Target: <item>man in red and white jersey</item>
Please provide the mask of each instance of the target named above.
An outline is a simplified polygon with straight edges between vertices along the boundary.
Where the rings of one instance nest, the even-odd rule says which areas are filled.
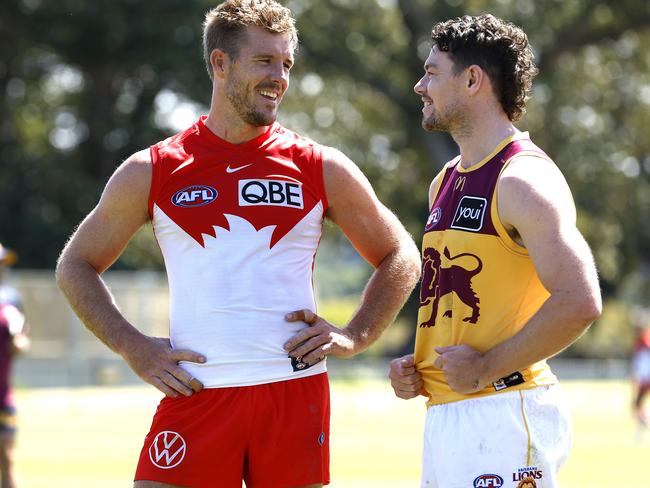
[[[143,446],[135,477],[137,488],[181,486],[233,488],[245,483],[251,488],[318,487],[329,482],[329,390],[324,357],[330,355],[349,358],[368,347],[394,319],[419,277],[419,258],[415,244],[394,215],[380,203],[360,170],[342,152],[318,144],[277,124],[276,113],[288,86],[298,36],[289,10],[272,0],[230,0],[209,11],[204,22],[204,57],[213,85],[210,112],[186,130],[129,157],[109,180],[98,206],[83,221],[63,251],[57,267],[58,283],[87,327],[125,360],[140,377],[165,393]],[[120,314],[100,276],[118,258],[131,236],[149,220],[164,257],[171,295],[169,340],[144,336]],[[325,217],[337,224],[364,258],[375,267],[356,313],[341,330],[317,316],[312,286],[313,263]]]

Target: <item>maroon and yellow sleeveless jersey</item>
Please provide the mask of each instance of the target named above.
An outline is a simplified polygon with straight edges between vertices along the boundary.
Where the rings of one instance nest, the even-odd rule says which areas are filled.
[[[520,133],[501,142],[494,151],[480,162],[467,169],[460,166],[460,157],[450,161],[442,170],[433,198],[429,217],[425,229],[422,246],[423,267],[415,351],[415,364],[422,375],[429,400],[427,405],[446,403],[479,396],[555,383],[556,379],[544,360],[512,374],[471,395],[458,394],[450,389],[442,372],[433,365],[437,355],[435,347],[466,344],[480,351],[486,351],[516,334],[550,295],[540,281],[527,250],[509,236],[498,216],[496,189],[500,175],[509,162],[522,155],[548,159],[547,155],[531,142],[526,133]]]

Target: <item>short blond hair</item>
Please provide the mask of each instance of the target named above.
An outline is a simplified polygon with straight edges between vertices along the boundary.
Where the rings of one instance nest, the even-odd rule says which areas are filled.
[[[290,10],[273,0],[228,0],[207,12],[203,26],[203,51],[204,59],[210,78],[213,76],[210,55],[214,49],[220,49],[227,53],[231,58],[236,59],[239,54],[239,48],[244,38],[246,26],[258,26],[270,32],[281,34],[290,33],[294,50],[298,44],[298,33]]]

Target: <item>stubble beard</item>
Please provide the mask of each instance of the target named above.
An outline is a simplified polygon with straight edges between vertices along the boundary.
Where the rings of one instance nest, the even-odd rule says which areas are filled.
[[[254,102],[250,100],[249,95],[252,91],[254,97],[255,90],[249,90],[249,86],[241,81],[239,77],[233,75],[229,80],[226,87],[226,97],[231,104],[235,111],[244,122],[255,127],[268,126],[275,122],[277,115],[273,112],[265,112],[256,108]]]
[[[467,118],[461,109],[454,104],[441,113],[435,111],[427,117],[422,119],[422,126],[424,130],[431,132],[438,131],[452,134],[458,131],[461,127],[465,127],[467,124]]]

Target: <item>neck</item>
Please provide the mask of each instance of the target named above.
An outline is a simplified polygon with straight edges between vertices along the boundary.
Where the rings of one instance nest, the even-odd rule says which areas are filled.
[[[211,106],[208,116],[205,121],[205,126],[220,138],[232,144],[238,144],[246,142],[255,138],[267,131],[268,126],[254,126],[243,121],[232,107],[223,90],[214,83],[211,98]]]
[[[238,117],[228,117],[222,111],[218,111],[211,109],[205,122],[207,128],[220,138],[232,144],[238,144],[246,142],[255,138],[267,131],[269,126],[254,126],[244,122]]]
[[[463,168],[468,168],[480,162],[494,150],[500,142],[506,138],[519,132],[509,119],[502,112],[488,111],[488,116],[484,113],[471,118],[473,124],[467,124],[460,130],[452,131],[451,135],[460,148],[461,158],[461,164]]]

